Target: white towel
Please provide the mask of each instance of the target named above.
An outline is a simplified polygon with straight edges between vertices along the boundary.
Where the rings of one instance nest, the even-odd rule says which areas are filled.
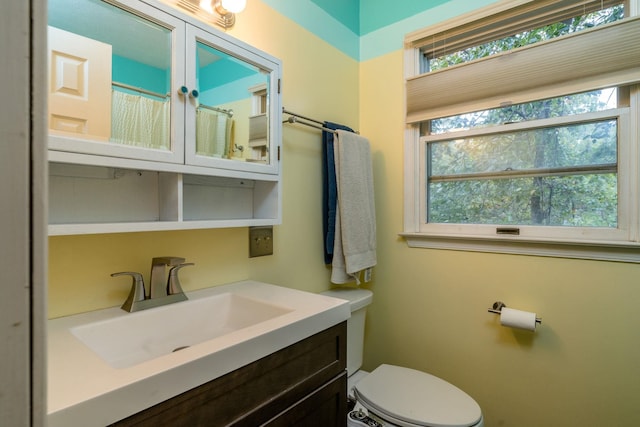
[[[338,130],[334,138],[334,150],[338,196],[336,215],[336,229],[331,279],[333,283],[340,284],[355,281],[359,284],[361,271],[365,271],[365,282],[369,279],[371,268],[377,264],[376,251],[376,223],[373,184],[373,176],[369,140],[352,132]]]
[[[226,114],[216,112],[208,109],[198,108],[197,112],[196,127],[196,150],[197,154],[211,157],[224,157],[227,155],[230,135],[230,120]]]

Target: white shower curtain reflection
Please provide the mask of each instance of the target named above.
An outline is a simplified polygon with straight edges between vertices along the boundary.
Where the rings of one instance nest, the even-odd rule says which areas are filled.
[[[167,100],[155,100],[144,96],[131,94],[119,91],[113,89],[112,96],[112,128],[111,141],[122,144],[155,149],[170,150],[169,124],[170,104]]]
[[[225,114],[202,108],[198,108],[196,122],[196,150],[198,155],[214,157],[229,158],[229,152],[232,145],[233,133],[233,120]]]

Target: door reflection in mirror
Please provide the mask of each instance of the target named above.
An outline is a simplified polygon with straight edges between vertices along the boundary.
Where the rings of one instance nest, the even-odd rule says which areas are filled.
[[[171,149],[170,132],[171,49],[171,30],[100,0],[49,0],[49,63],[50,71],[49,114],[50,132],[59,135],[167,151]],[[97,45],[108,46],[107,50],[96,50]],[[84,56],[83,51],[92,52],[92,57]],[[87,88],[86,93],[81,93],[83,88]]]

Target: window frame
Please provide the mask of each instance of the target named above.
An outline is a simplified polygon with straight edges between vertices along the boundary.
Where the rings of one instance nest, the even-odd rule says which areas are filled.
[[[617,229],[518,225],[519,234],[497,234],[497,225],[451,224],[427,223],[427,187],[426,146],[430,140],[443,140],[448,138],[442,134],[420,136],[420,122],[407,120],[405,128],[404,183],[404,228],[401,234],[411,247],[536,255],[545,256],[630,262],[640,262],[640,184],[640,153],[638,146],[640,139],[640,83],[628,86],[628,97],[620,108],[583,116],[618,117],[618,225]],[[430,32],[438,32],[481,21],[489,22],[500,14],[510,13],[510,9],[527,4],[532,0],[524,0],[517,2],[500,1],[469,15],[465,15],[408,35],[405,40],[404,73],[405,82],[420,74],[421,46],[416,40],[426,38]],[[624,3],[628,16],[636,16],[640,7],[640,0],[629,0]],[[501,126],[504,130],[530,128],[530,124],[515,123]],[[566,122],[568,118],[546,119],[558,123]],[[459,133],[474,134],[474,130]],[[539,99],[545,98],[545,93],[541,93]]]

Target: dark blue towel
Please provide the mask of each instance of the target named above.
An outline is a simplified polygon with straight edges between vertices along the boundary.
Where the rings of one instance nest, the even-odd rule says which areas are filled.
[[[332,264],[334,246],[337,198],[337,187],[335,171],[333,133],[322,131],[322,163],[323,185],[323,195],[322,212],[324,244],[324,258],[325,264]],[[334,130],[339,129],[354,132],[351,128],[338,124],[330,122],[324,122],[324,127]]]

